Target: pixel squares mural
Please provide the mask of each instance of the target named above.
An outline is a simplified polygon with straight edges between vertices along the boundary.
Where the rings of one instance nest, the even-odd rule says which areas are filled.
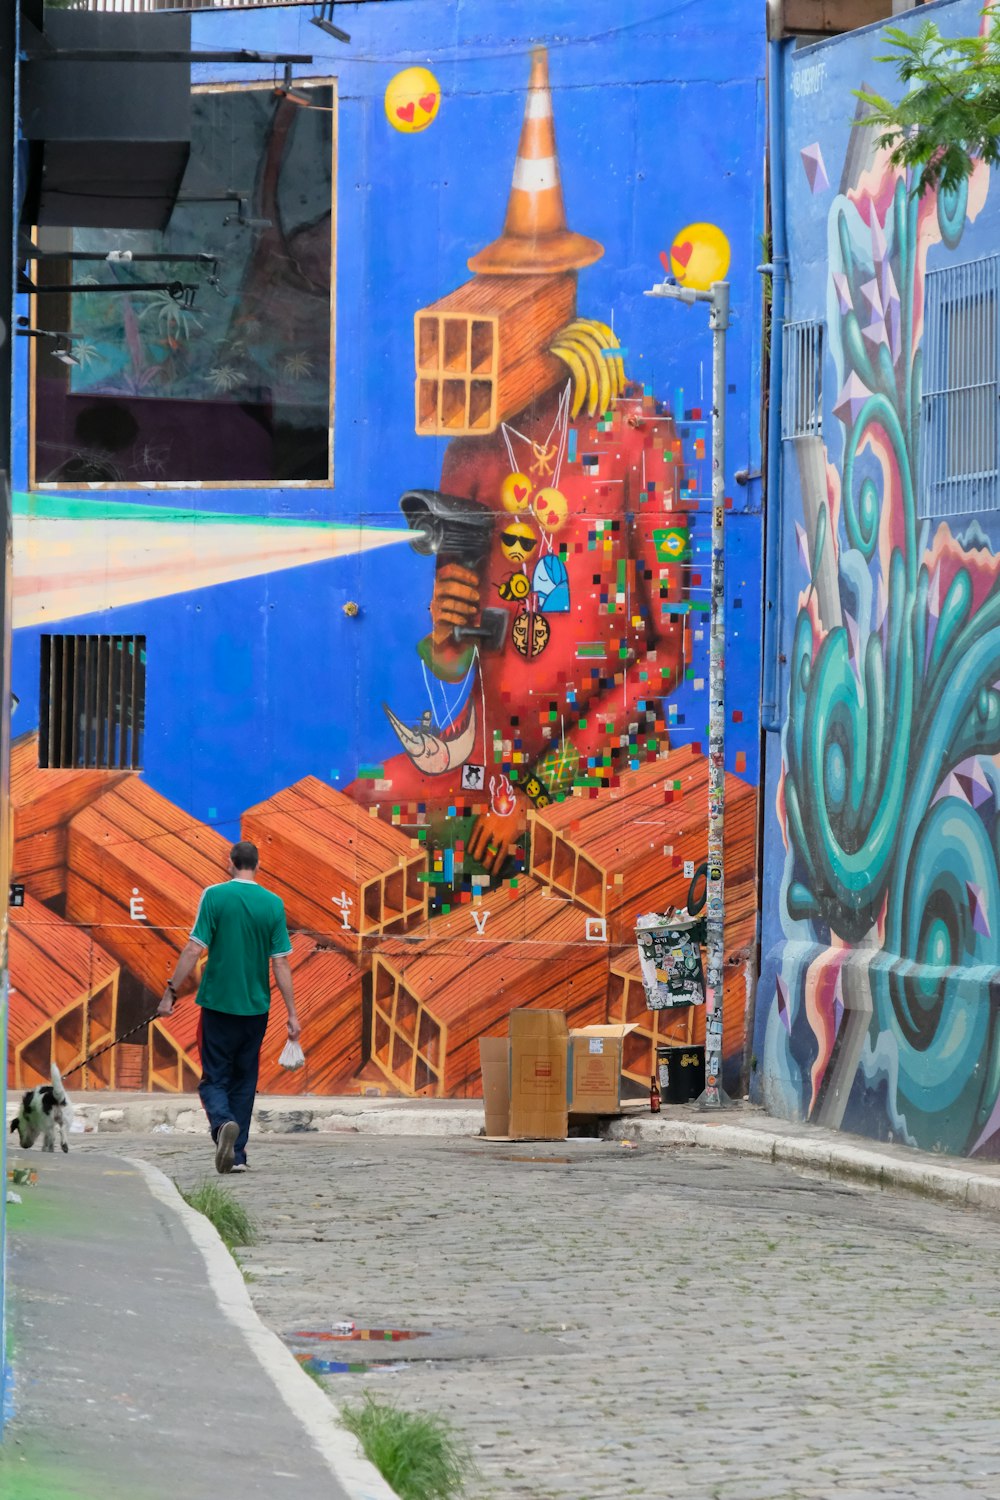
[[[707,844],[707,668],[710,550],[710,337],[698,314],[642,298],[666,272],[693,287],[727,276],[733,289],[727,455],[727,896],[724,1077],[739,1078],[755,941],[760,555],[759,284],[762,38],[755,6],[725,0],[725,29],[692,33],[685,4],[639,4],[613,27],[594,9],[553,5],[542,38],[529,5],[461,7],[458,42],[439,36],[435,6],[417,1],[352,14],[352,45],[280,85],[249,79],[250,103],[215,105],[207,76],[193,158],[200,177],[248,191],[236,212],[210,197],[168,229],[169,248],[211,250],[218,267],[185,319],[137,311],[141,290],[97,312],[73,309],[86,360],[63,377],[35,363],[33,425],[23,431],[24,487],[18,502],[15,595],[14,875],[27,889],[11,928],[10,1070],[15,1084],[31,1083],[54,1056],[66,1075],[94,1048],[134,1023],[140,1032],[71,1078],[71,1086],[188,1090],[198,1078],[195,1007],[189,1002],[143,1029],[192,920],[201,886],[219,880],[229,842],[241,834],[261,847],[261,879],[286,901],[307,1066],[295,1074],[279,1069],[280,1026],[271,1027],[262,1056],[262,1090],[462,1095],[479,1091],[479,1037],[503,1032],[515,1006],[558,1007],[575,1023],[630,1021],[623,1071],[635,1092],[647,1085],[664,1035],[699,1036],[702,1014],[647,1011],[633,930],[639,913],[685,902],[698,890]],[[141,766],[43,768],[47,697],[57,689],[39,678],[42,635],[141,637],[145,678]],[[295,12],[195,17],[196,45],[325,48]],[[142,265],[117,262],[94,276],[142,283]]]
[[[930,1149],[996,1155],[1000,1072],[995,980],[1000,934],[997,807],[999,634],[995,512],[997,344],[993,184],[981,163],[959,192],[919,194],[914,178],[891,165],[860,117],[847,134],[844,108],[852,87],[878,86],[870,60],[879,44],[867,35],[812,49],[788,60],[788,202],[797,208],[790,253],[796,321],[823,321],[822,432],[788,434],[783,445],[782,653],[787,655],[787,718],[769,782],[767,862],[781,897],[765,911],[765,960],[755,1041],[757,1094],[774,1110]],[[946,34],[973,34],[982,23],[978,8],[958,4],[936,17]]]

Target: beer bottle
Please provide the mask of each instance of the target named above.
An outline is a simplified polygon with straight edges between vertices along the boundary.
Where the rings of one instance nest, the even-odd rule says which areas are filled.
[[[655,1074],[651,1076],[650,1093],[650,1112],[654,1114],[660,1112],[661,1106],[661,1096],[658,1081]]]

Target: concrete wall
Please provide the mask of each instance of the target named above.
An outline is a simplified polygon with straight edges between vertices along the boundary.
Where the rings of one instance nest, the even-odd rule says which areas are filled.
[[[882,29],[872,29],[783,56],[785,135],[774,147],[782,156],[789,241],[788,320],[823,324],[822,433],[781,442],[781,493],[769,533],[778,552],[770,600],[781,616],[774,648],[782,726],[767,748],[762,975],[754,1040],[754,1094],[775,1112],[936,1150],[989,1155],[995,1151],[999,1055],[995,983],[1000,937],[1000,879],[997,862],[997,696],[1000,642],[995,621],[998,525],[994,499],[985,483],[944,519],[922,476],[921,448],[927,442],[925,301],[929,274],[995,254],[998,213],[989,172],[979,166],[960,194],[918,196],[856,120],[854,89],[899,92],[892,68],[874,61],[886,48]],[[934,5],[905,25],[934,19],[946,34],[968,35],[980,27],[977,4]],[[996,325],[984,322],[979,337],[996,341]]]
[[[262,214],[263,163],[249,210],[272,225],[243,231],[203,215],[204,249],[230,248],[220,278],[243,324],[206,290],[186,323],[167,310],[89,340],[104,360],[70,376],[71,399],[115,397],[125,438],[111,456],[83,447],[29,481],[27,416],[22,424],[15,631],[15,865],[39,905],[25,914],[19,1050],[24,1073],[152,1006],[204,885],[241,829],[262,844],[263,878],[287,900],[311,1065],[289,1079],[267,1063],[265,1087],[460,1093],[478,1088],[478,1035],[502,1031],[512,1005],[557,1005],[579,1021],[637,1019],[627,1070],[639,1089],[664,1032],[642,1001],[632,935],[637,912],[685,900],[705,853],[711,350],[704,314],[641,295],[669,268],[693,285],[728,274],[733,300],[728,399],[728,766],[733,804],[725,1066],[732,1087],[739,1069],[754,932],[760,562],[760,245],[763,180],[763,13],[751,0],[720,0],[709,16],[675,0],[638,0],[622,11],[569,3],[403,3],[337,8],[351,45],[325,38],[301,8],[194,18],[194,45],[313,53],[294,77],[330,80],[334,112],[332,478],[228,486],[156,476],[218,435],[231,445],[250,356],[288,382],[317,383],[323,337],[301,325],[289,349],[283,287],[302,271],[301,233],[318,229],[307,155],[328,138],[304,109],[293,122],[298,184]],[[142,777],[36,777],[40,636],[45,630],[144,634],[148,690]],[[415,397],[414,316],[451,293],[502,319],[499,405],[437,435],[432,370]],[[445,610],[434,629],[435,561],[412,550],[398,499],[409,490],[446,491],[487,508],[489,545],[456,597],[503,614],[500,648],[454,641]],[[192,1028],[181,1016],[112,1074],[86,1080],[186,1088],[197,1074]],[[184,385],[185,428],[172,407],[150,444],[129,437],[155,382],[173,381],[207,327],[220,328],[218,358],[204,361],[205,398]],[[248,261],[279,232],[285,238],[263,270],[286,279],[248,313]],[[567,232],[560,229],[542,83],[548,70]],[[102,987],[78,970],[63,922],[96,945]],[[58,1017],[41,978],[55,947],[68,955]],[[296,113],[262,93],[269,141]],[[221,124],[208,175],[233,175]],[[276,70],[235,67],[226,80],[269,82]],[[514,169],[527,101],[524,153],[541,164]],[[450,369],[460,408],[467,395],[461,370]],[[81,484],[105,460],[115,472]]]

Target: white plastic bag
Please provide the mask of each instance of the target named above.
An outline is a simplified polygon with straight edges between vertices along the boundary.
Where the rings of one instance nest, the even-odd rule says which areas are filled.
[[[279,1058],[279,1066],[289,1070],[295,1070],[304,1066],[305,1060],[304,1053],[298,1041],[288,1040]]]

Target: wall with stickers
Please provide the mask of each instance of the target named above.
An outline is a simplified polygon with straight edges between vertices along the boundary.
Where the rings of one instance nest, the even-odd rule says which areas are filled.
[[[882,30],[875,29],[786,55],[784,161],[790,267],[777,589],[780,736],[768,737],[764,886],[780,894],[763,909],[763,965],[756,1020],[754,1089],[771,1110],[929,1149],[996,1157],[1000,1075],[996,975],[1000,954],[1000,871],[997,854],[1000,646],[997,408],[1000,340],[996,186],[981,164],[958,192],[925,192],[878,150],[852,90],[865,87],[893,97],[898,86],[891,68],[872,61],[886,50]],[[975,35],[983,23],[977,1],[935,7],[931,16],[946,36]]]
[[[129,285],[65,307],[73,363],[65,374],[42,349],[25,369],[15,611],[15,875],[27,892],[11,929],[11,1075],[25,1083],[137,1025],[140,1030],[71,1079],[71,1086],[190,1089],[199,1074],[193,1004],[142,1030],[192,919],[201,886],[219,879],[229,842],[241,834],[261,846],[263,880],[286,900],[308,1066],[289,1076],[277,1067],[281,1027],[264,1043],[263,1089],[461,1094],[478,1091],[478,1037],[503,1031],[514,1006],[557,1006],[575,1023],[632,1021],[624,1068],[636,1091],[649,1083],[657,1040],[702,1033],[703,1016],[646,1010],[633,931],[637,914],[698,896],[706,850],[711,348],[705,312],[642,296],[666,271],[691,287],[728,277],[733,306],[727,399],[727,930],[724,1076],[738,1082],[755,937],[761,531],[759,473],[764,18],[752,0],[717,0],[710,17],[681,0],[635,0],[628,6],[399,2],[336,7],[351,44],[333,42],[299,9],[195,17],[195,46],[313,53],[310,67],[227,70],[200,77],[186,201],[162,236],[118,235],[115,248],[166,257],[209,252],[208,268],[177,259],[177,278],[198,285],[192,304],[133,289],[155,275],[144,262],[93,263],[94,279]],[[66,717],[82,764],[39,769],[62,678],[40,679],[43,635],[125,636],[107,647],[107,698],[141,739],[141,769],[94,766],[102,688],[82,686]],[[67,248],[94,253],[94,233]]]

